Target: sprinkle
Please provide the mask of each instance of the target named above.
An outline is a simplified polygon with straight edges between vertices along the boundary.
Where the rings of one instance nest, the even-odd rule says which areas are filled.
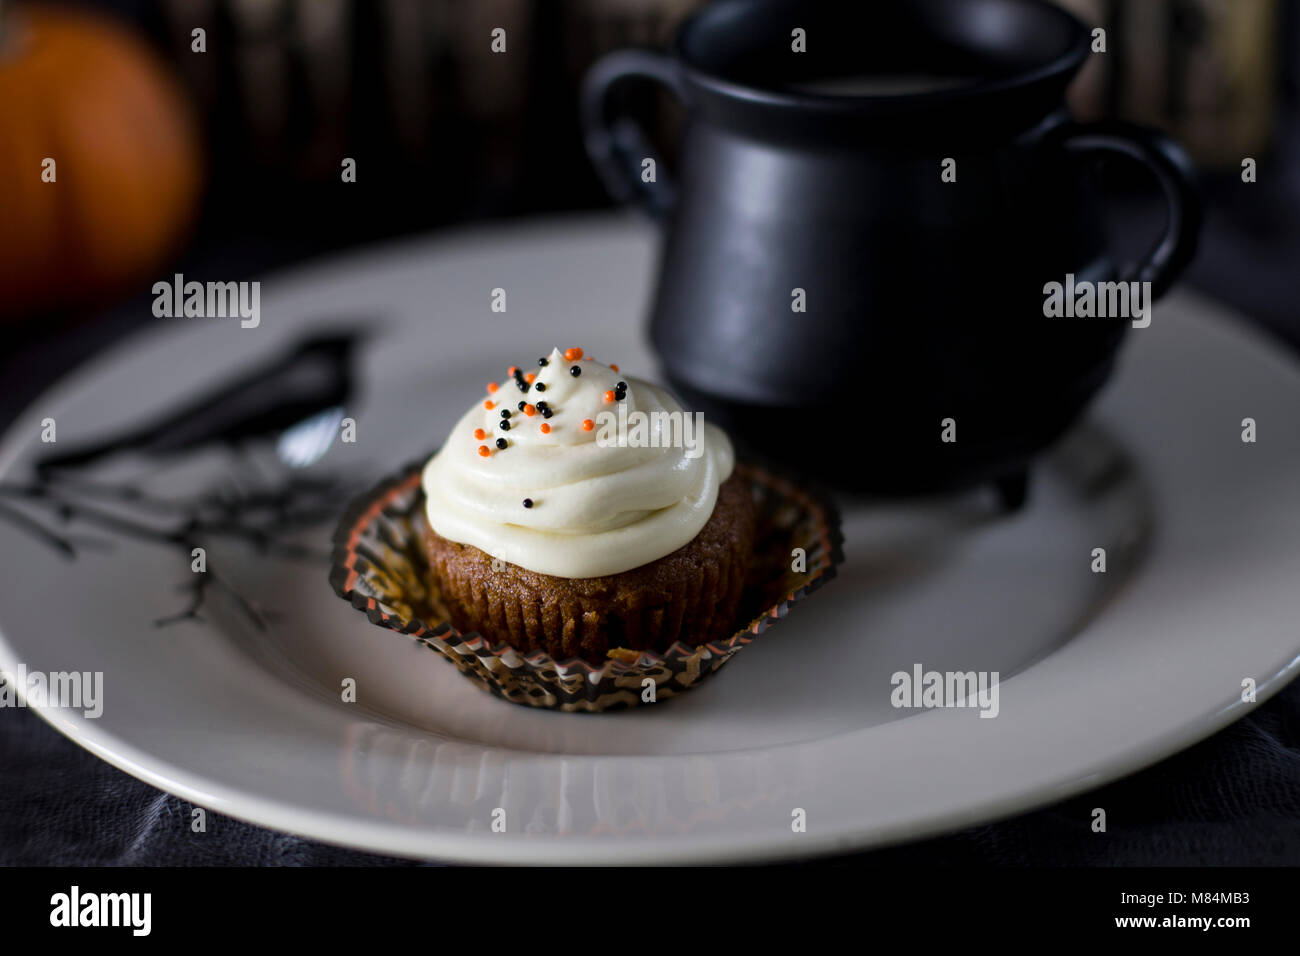
[[[519,370],[517,366],[510,366],[508,370],[508,374],[512,376],[512,377],[518,374]]]
[[[540,430],[542,434],[549,434],[551,430],[551,426],[544,422],[540,426]]]
[[[522,503],[524,508],[529,509],[533,508],[533,500],[530,498],[525,498]]]
[[[507,409],[500,409],[500,417],[504,419],[509,419],[511,416],[511,412]]]
[[[534,382],[536,378],[536,373],[528,372],[524,377],[525,381],[530,384]]]
[[[490,454],[490,449],[485,445],[480,445],[478,449],[478,454],[483,457],[488,457]]]
[[[583,355],[583,349],[576,347],[567,349],[564,353],[564,358],[568,361],[575,361],[581,359]]]
[[[584,360],[588,360],[588,361],[592,360],[593,357],[589,355],[585,355],[583,358]]]
[[[480,428],[476,428],[474,431],[474,437],[479,440],[484,440],[487,436],[486,431]]]
[[[488,410],[495,408],[495,403],[489,400],[484,400],[484,408]]]
[[[594,426],[594,421],[590,419],[584,419],[581,424],[582,429],[585,431],[589,431],[593,430]]]
[[[521,403],[521,408],[527,416],[531,417],[536,414],[536,410],[534,406],[530,404],[525,404]]]
[[[608,367],[613,371],[618,372],[619,368],[617,364],[612,364]]]
[[[548,402],[543,400],[536,402],[536,407],[540,411],[545,412],[549,407]]]
[[[526,401],[522,400],[518,403],[517,408],[518,410],[523,411],[527,405]]]
[[[621,391],[626,391],[627,387],[627,383],[624,381],[620,381],[616,383],[615,389]]]
[[[510,430],[511,425],[508,419],[502,419],[499,423],[500,429],[506,431]]]
[[[521,393],[526,393],[529,388],[529,384],[525,382],[521,379],[516,379],[516,384],[518,388]]]
[[[497,448],[503,450],[507,447],[508,443],[505,438],[498,438],[496,441]]]
[[[615,402],[616,397],[614,390],[607,390],[604,394],[604,402],[609,403]]]
[[[582,371],[580,366],[575,365],[570,367],[570,374],[575,377],[580,376]]]
[[[541,356],[538,360],[539,367],[545,367],[549,364],[547,358]]]
[[[494,393],[498,390],[499,386],[496,382],[489,382],[486,387],[488,393]]]
[[[548,407],[542,410],[543,418],[549,419],[553,414],[553,410]]]

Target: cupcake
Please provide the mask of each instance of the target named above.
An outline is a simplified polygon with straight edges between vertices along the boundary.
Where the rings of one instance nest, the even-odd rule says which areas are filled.
[[[513,704],[565,712],[602,713],[655,703],[696,688],[832,578],[844,554],[835,504],[805,480],[755,462],[737,463],[726,435],[683,410],[667,393],[571,350],[552,353],[527,372],[513,368],[458,422],[440,452],[407,464],[352,500],[335,527],[329,578],[335,593],[375,624],[437,652],[477,687]]]
[[[489,383],[484,397],[459,419],[440,450],[424,466],[421,479],[425,500],[424,546],[432,590],[439,594],[451,622],[461,633],[474,632],[524,653],[543,652],[558,662],[577,658],[594,665],[647,652],[663,653],[676,642],[695,647],[733,634],[755,543],[755,508],[750,484],[736,471],[733,448],[723,431],[686,411],[665,391],[571,349],[541,358],[533,369],[511,368],[505,381]]]

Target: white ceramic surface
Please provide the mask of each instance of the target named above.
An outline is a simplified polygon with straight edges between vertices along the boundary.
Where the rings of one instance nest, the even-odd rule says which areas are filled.
[[[802,856],[918,837],[1043,805],[1149,764],[1243,715],[1242,679],[1254,678],[1262,701],[1295,674],[1300,646],[1300,370],[1228,313],[1188,293],[1176,293],[1157,306],[1153,326],[1132,334],[1119,373],[1087,421],[1039,469],[1030,506],[1012,518],[996,518],[983,494],[903,502],[845,501],[846,560],[839,577],[699,689],[661,705],[594,717],[529,711],[483,695],[437,656],[371,624],[332,594],[322,565],[262,557],[240,546],[213,541],[208,558],[232,589],[268,612],[265,631],[216,593],[198,620],[156,629],[151,622],[183,606],[189,556],[126,540],[69,561],[0,520],[0,669],[103,671],[106,698],[101,718],[45,707],[44,718],[107,761],[199,805],[265,825],[375,851],[450,860],[555,863],[718,861]],[[559,344],[654,375],[641,334],[655,243],[649,226],[623,217],[565,220],[405,243],[263,279],[261,327],[220,319],[182,319],[125,344],[68,378],[15,421],[0,447],[0,481],[26,481],[44,416],[56,417],[60,447],[102,435],[211,384],[310,330],[362,321],[377,331],[363,355],[356,444],[337,444],[313,469],[373,480],[432,449],[487,379]],[[890,675],[919,663],[927,669],[999,671],[999,716],[981,720],[976,709],[900,710],[890,706]],[[138,475],[148,491],[180,498],[238,471],[240,463],[217,451],[159,469],[127,458],[106,473]],[[1091,573],[1092,548],[1108,549],[1107,574]],[[508,312],[489,311],[491,289],[507,289]],[[1241,442],[1241,419],[1258,420],[1258,443]],[[342,678],[357,680],[357,703],[340,701]],[[806,811],[807,832],[791,831],[794,808]],[[495,809],[505,810],[505,833],[492,831]]]

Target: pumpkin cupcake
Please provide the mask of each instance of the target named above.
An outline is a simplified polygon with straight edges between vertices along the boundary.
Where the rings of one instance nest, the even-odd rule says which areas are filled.
[[[504,381],[488,383],[485,395],[457,423],[441,449],[425,465],[421,479],[426,501],[425,549],[433,582],[455,627],[526,652],[543,651],[558,661],[579,658],[592,664],[643,651],[665,652],[675,641],[697,646],[732,634],[755,541],[755,513],[750,487],[734,470],[734,451],[725,433],[684,410],[667,392],[598,362],[573,348],[553,351],[528,370],[512,367]]]

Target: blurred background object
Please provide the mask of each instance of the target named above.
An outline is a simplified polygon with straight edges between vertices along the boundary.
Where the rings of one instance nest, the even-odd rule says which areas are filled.
[[[0,216],[0,315],[19,315],[39,309],[92,304],[141,280],[171,255],[192,219],[198,201],[202,151],[188,101],[172,73],[135,33],[91,12],[0,2]]]
[[[604,52],[625,45],[661,45],[677,20],[699,0],[474,0],[138,0],[105,0],[104,4],[135,20],[177,66],[207,118],[215,172],[206,225],[219,232],[262,236],[331,247],[451,222],[603,205],[605,198],[587,166],[576,119],[576,90],[586,67]],[[357,190],[340,190],[340,163],[346,156],[357,160]],[[206,31],[206,54],[192,52],[194,29]],[[504,50],[493,51],[495,29],[504,30]]]
[[[1090,75],[1082,78],[1073,91],[1072,106],[1082,118],[1116,116],[1165,129],[1173,134],[1204,166],[1237,168],[1243,156],[1256,156],[1271,145],[1281,82],[1279,50],[1279,0],[1145,0],[1137,3],[1118,0],[1057,0],[1091,26],[1106,30],[1107,55],[1094,57]]]

